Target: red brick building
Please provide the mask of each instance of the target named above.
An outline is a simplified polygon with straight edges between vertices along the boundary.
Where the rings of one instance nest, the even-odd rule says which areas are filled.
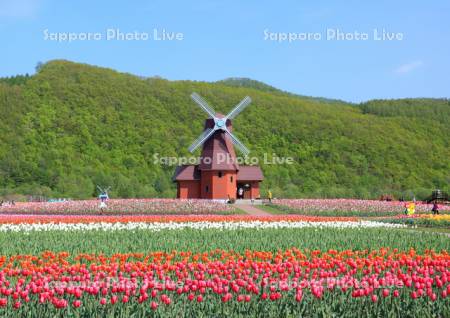
[[[177,167],[174,178],[177,183],[177,197],[185,199],[190,198],[221,199],[236,199],[238,188],[244,189],[243,196],[244,199],[255,199],[260,198],[259,184],[263,179],[263,175],[261,169],[256,166],[239,166],[239,170],[204,170],[206,171],[199,170],[199,165],[186,165]]]

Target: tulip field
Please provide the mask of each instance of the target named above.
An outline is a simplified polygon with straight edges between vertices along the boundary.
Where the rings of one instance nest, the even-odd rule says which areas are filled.
[[[102,215],[78,208],[74,214],[53,209],[47,213],[39,204],[9,207],[5,213],[0,212],[0,317],[250,317],[450,317],[450,238],[444,234],[419,232],[403,222],[388,222],[384,219],[366,219],[354,216],[288,215],[258,216],[234,214],[217,203],[191,202],[191,210],[200,212],[163,215],[165,211],[136,213],[131,209],[123,214],[111,211]],[[72,202],[71,206],[89,206],[83,202]],[[201,210],[198,206],[212,208],[214,213]]]
[[[159,214],[168,215],[175,214],[179,215],[196,214],[230,214],[236,210],[231,206],[217,201],[194,199],[185,200],[167,199],[113,199],[107,201],[107,207],[101,211],[98,200],[86,200],[55,202],[20,202],[13,205],[4,206],[0,207],[0,214],[30,214],[37,215],[41,214],[48,215],[81,215],[104,214],[134,215],[147,214]]]
[[[351,216],[366,217],[393,216],[404,213],[406,202],[392,201],[361,200],[349,199],[279,199],[273,201],[274,206],[282,213],[307,215],[336,216]],[[431,213],[432,205],[418,202],[416,204],[416,213]],[[442,205],[440,208],[442,213],[450,214],[450,205]]]

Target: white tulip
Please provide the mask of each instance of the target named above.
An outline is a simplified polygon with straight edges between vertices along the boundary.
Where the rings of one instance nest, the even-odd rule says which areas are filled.
[[[29,224],[25,223],[17,224],[0,224],[0,232],[22,232],[45,231],[120,231],[146,230],[153,232],[172,230],[181,230],[185,229],[206,230],[210,229],[221,230],[256,229],[278,229],[291,228],[295,229],[306,228],[313,228],[320,230],[328,228],[342,229],[355,228],[353,229],[370,228],[404,228],[408,226],[401,224],[394,224],[371,221],[347,222],[338,221],[330,222],[284,221],[266,222],[262,221],[218,222],[212,222],[205,221],[201,222],[169,222],[165,223],[161,222],[145,223],[146,222],[110,223],[105,222],[91,223],[37,223]]]

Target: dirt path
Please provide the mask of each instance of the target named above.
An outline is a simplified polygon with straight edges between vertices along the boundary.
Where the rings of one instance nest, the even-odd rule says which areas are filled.
[[[243,205],[238,205],[237,207],[242,210],[246,213],[253,216],[273,216],[273,215],[263,210],[258,208],[254,205],[242,204]]]

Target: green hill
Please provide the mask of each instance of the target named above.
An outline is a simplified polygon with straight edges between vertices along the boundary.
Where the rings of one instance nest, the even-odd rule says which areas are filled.
[[[226,113],[246,95],[250,95],[254,101],[234,122],[235,133],[251,150],[251,155],[262,159],[264,153],[294,157],[294,165],[262,165],[266,178],[263,189],[270,187],[275,196],[304,197],[376,197],[382,193],[413,192],[420,197],[435,188],[447,188],[450,181],[450,106],[448,100],[417,99],[386,101],[374,101],[359,105],[309,98],[283,92],[259,82],[249,80],[243,85],[232,84],[228,81],[213,83],[182,81],[173,82],[157,78],[145,79],[107,69],[64,61],[53,61],[41,66],[35,75],[0,80],[0,183],[3,193],[38,194],[82,198],[94,195],[96,184],[112,186],[112,196],[129,197],[175,196],[175,186],[170,182],[174,167],[154,164],[154,154],[158,153],[162,156],[188,156],[187,148],[202,130],[205,115],[190,99],[191,92],[197,92],[219,111]]]

